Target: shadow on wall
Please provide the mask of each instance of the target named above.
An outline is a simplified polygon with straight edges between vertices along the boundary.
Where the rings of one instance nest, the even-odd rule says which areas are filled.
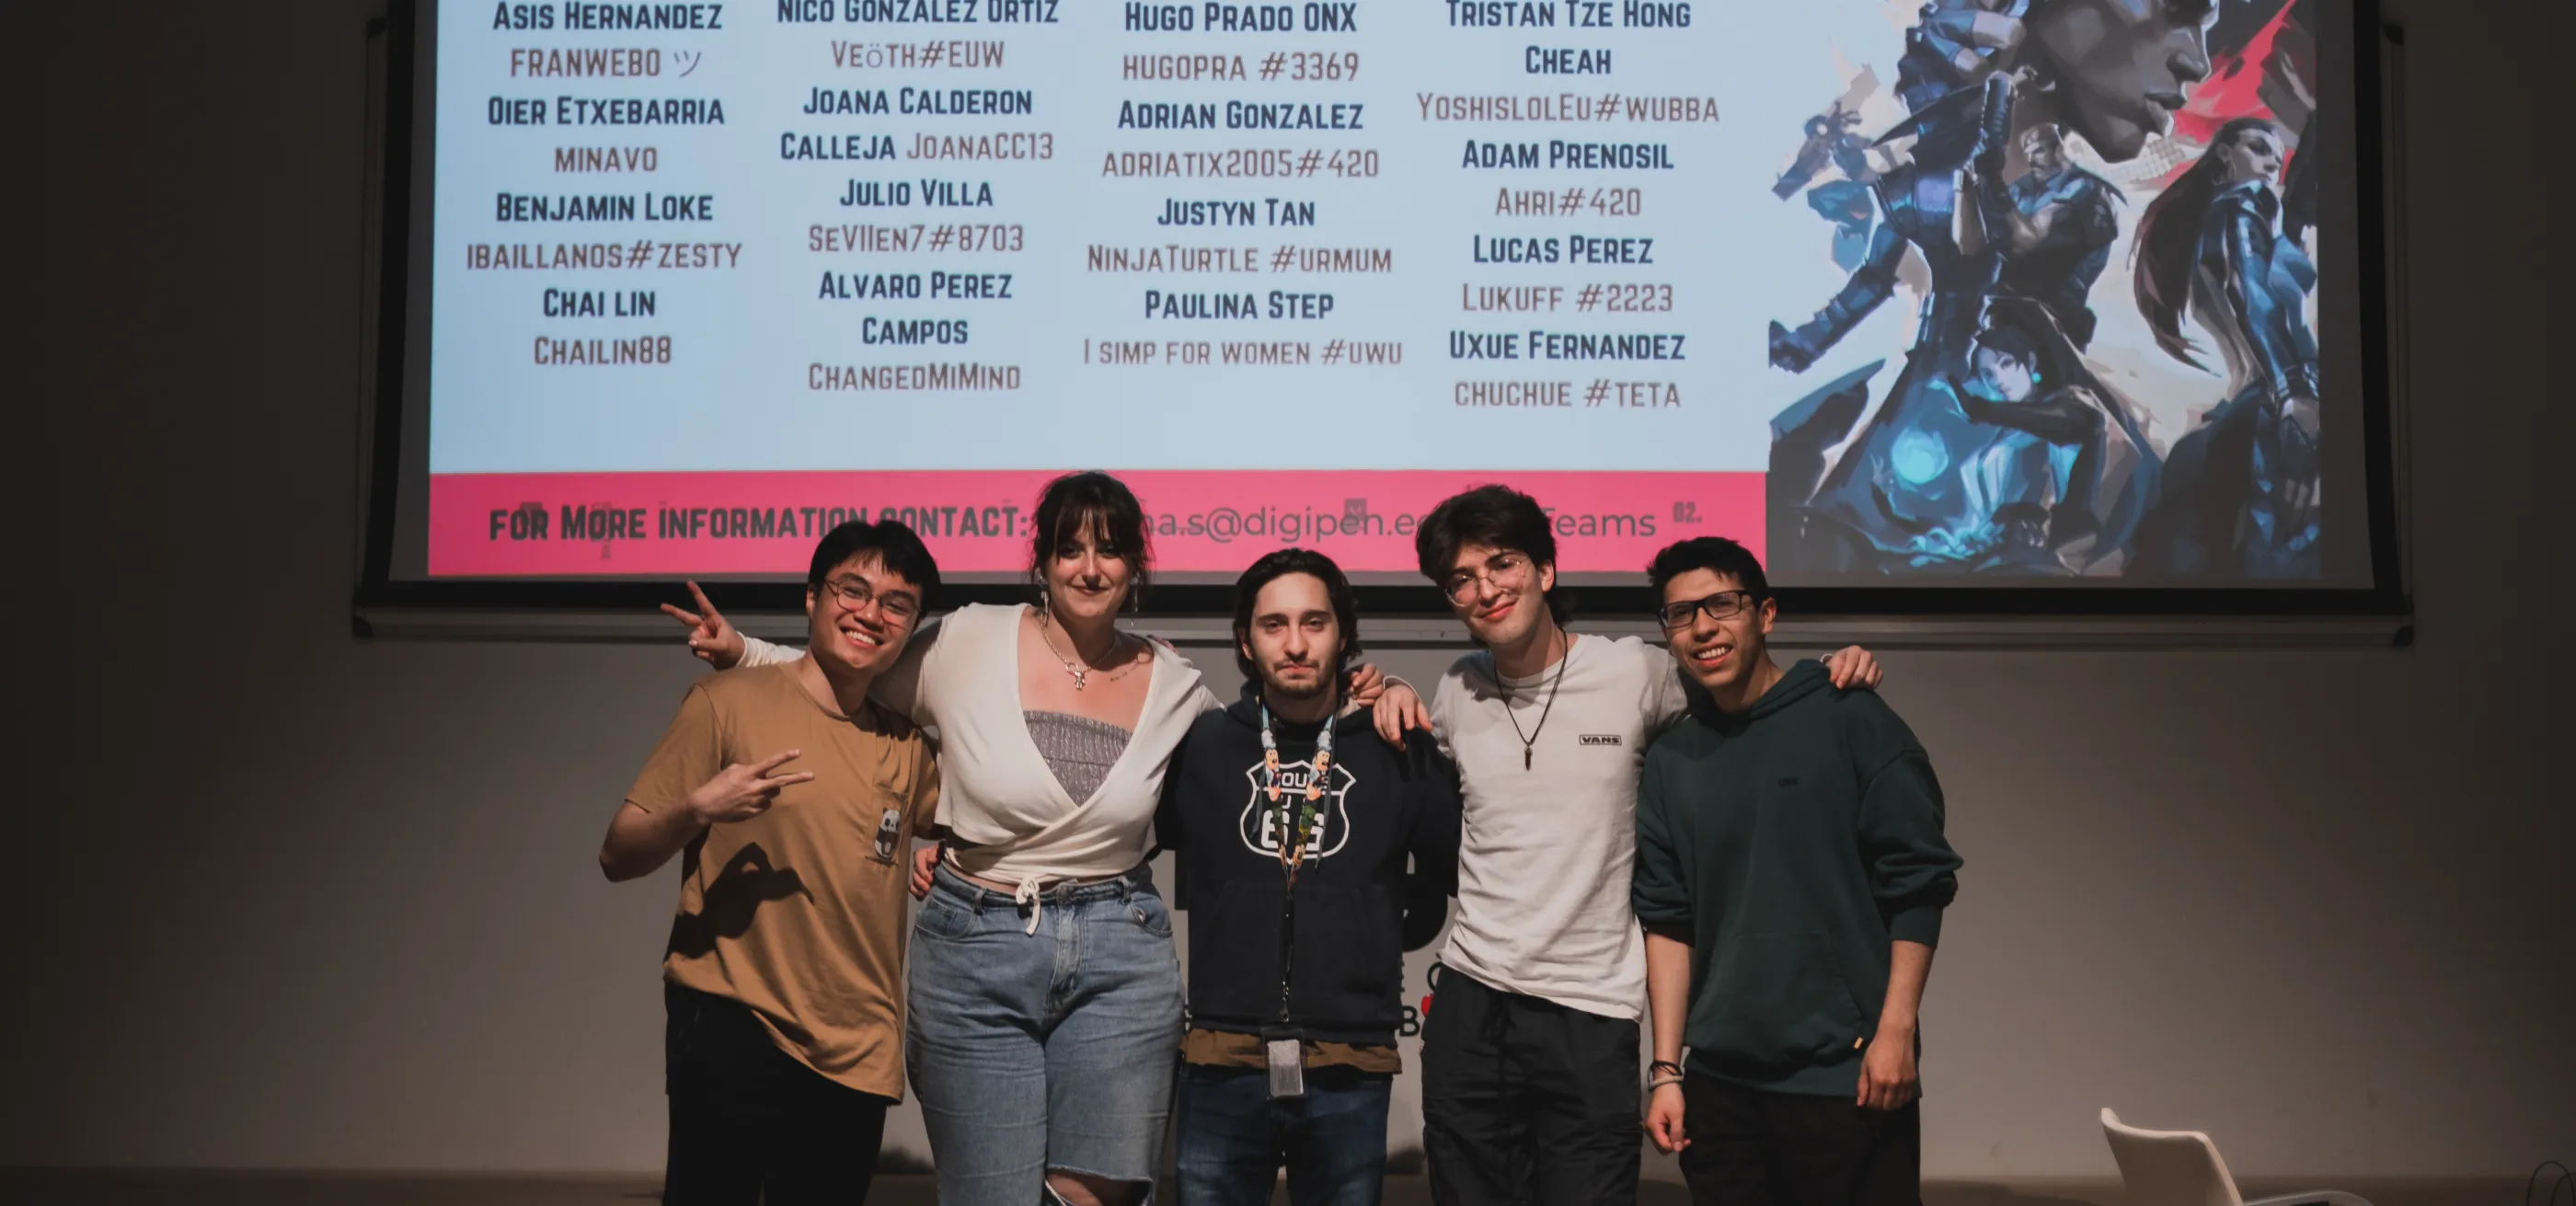
[[[681,957],[697,957],[712,952],[719,938],[739,938],[748,930],[759,907],[766,902],[802,895],[810,901],[813,895],[795,870],[775,870],[766,851],[755,842],[743,845],[704,891],[701,911],[675,917],[669,947]]]

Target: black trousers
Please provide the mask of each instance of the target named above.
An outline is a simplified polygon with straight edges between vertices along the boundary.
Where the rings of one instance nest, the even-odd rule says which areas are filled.
[[[1442,969],[1422,1048],[1424,1137],[1434,1202],[1442,1206],[1581,1206],[1592,1203],[1631,1206],[1637,1198],[1642,1141],[1638,1024],[1488,987],[1452,969]]]
[[[1752,1090],[1692,1071],[1684,1081],[1686,1146],[1678,1159],[1696,1206],[1920,1206],[1920,1101],[1893,1111],[1870,1110],[1846,1096],[1803,1096]]]
[[[667,1206],[853,1206],[866,1200],[891,1100],[855,1090],[826,1078],[781,1051],[751,1011],[738,1002],[666,983],[666,1088],[669,1104],[669,1138],[663,1203]]]

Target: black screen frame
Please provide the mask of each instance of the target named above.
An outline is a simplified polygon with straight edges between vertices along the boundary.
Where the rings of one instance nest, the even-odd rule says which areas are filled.
[[[2320,620],[2386,619],[2397,644],[2411,639],[2411,601],[2400,548],[2394,425],[2389,204],[2386,48],[2398,35],[2383,22],[2381,0],[2352,0],[2356,261],[2352,268],[2360,318],[2360,381],[2367,539],[2373,580],[2369,587],[2134,587],[2112,580],[2041,587],[1783,586],[1776,590],[1784,614],[1813,619]],[[353,603],[353,628],[359,636],[375,635],[371,612],[639,615],[688,597],[679,579],[602,581],[414,580],[394,576],[405,462],[404,431],[409,338],[417,67],[422,8],[413,0],[390,0],[384,22],[383,117],[380,146],[379,290],[371,443],[365,468],[363,552]],[[1640,569],[1631,582],[1569,581],[1577,618],[1643,621],[1656,603]],[[794,581],[702,578],[712,600],[729,613],[756,615],[801,611],[804,586]],[[1219,582],[1159,584],[1141,604],[1143,618],[1230,616],[1232,588]],[[1361,580],[1353,584],[1364,613],[1391,618],[1447,618],[1450,609],[1428,583],[1398,585]],[[1027,584],[988,581],[943,584],[935,608],[1034,599]]]

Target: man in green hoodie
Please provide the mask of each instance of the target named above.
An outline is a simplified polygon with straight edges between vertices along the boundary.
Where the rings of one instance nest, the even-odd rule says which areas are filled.
[[[1697,688],[1689,715],[1647,752],[1638,798],[1633,907],[1645,930],[1654,1055],[1647,1133],[1661,1150],[1677,1152],[1696,1203],[1735,1206],[1912,1206],[1919,1201],[1918,1007],[1960,860],[1943,837],[1943,801],[1926,752],[1874,691],[1831,691],[1824,668],[1811,660],[1781,669],[1765,647],[1777,611],[1759,560],[1739,543],[1700,537],[1664,548],[1649,567],[1671,653]]]

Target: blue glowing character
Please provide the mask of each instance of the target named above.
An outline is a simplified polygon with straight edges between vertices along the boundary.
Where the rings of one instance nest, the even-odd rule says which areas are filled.
[[[1773,556],[1793,571],[1882,572],[1969,563],[1997,505],[1967,467],[1992,452],[1997,430],[1968,416],[1953,384],[1972,374],[1971,350],[1988,302],[1999,296],[2024,295],[2051,309],[2061,329],[2089,340],[2093,321],[2085,296],[2107,260],[2111,186],[2068,165],[2057,129],[2080,136],[2107,161],[2133,159],[2185,102],[2184,90],[2210,73],[2206,34],[2215,0],[1934,0],[1908,37],[1896,92],[1911,114],[1872,145],[1890,165],[1871,182],[1881,213],[1867,254],[1833,298],[1799,327],[1770,323],[1768,356],[1778,369],[1804,373],[1895,293],[1906,260],[1918,259],[1930,275],[1903,367],[1877,407],[1845,405],[1848,379],[1793,404],[1775,419]],[[2026,177],[2001,185],[2012,149],[2035,158]],[[1857,434],[1821,425],[1856,410],[1869,416]],[[1960,239],[1963,187],[1975,237]]]
[[[2036,508],[2043,539],[2040,545],[2069,570],[2089,569],[2120,555],[2157,489],[2161,463],[2124,401],[2091,374],[2047,307],[2033,299],[2001,296],[1995,300],[1973,354],[1974,378],[1952,384],[1952,393],[1969,420],[1996,429],[1993,441],[1970,457],[1963,470],[1977,505],[1988,511],[1971,544],[2028,543],[2031,510],[2005,514],[2009,508]]]

